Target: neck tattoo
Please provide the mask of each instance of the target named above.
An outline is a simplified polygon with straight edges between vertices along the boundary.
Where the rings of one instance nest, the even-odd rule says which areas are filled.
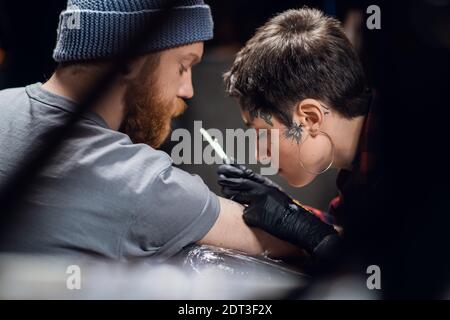
[[[290,127],[286,128],[284,132],[284,136],[288,139],[292,139],[294,141],[298,144],[299,144],[301,140],[301,136],[303,129],[302,130],[303,125],[302,123],[298,124],[294,121],[293,121]]]

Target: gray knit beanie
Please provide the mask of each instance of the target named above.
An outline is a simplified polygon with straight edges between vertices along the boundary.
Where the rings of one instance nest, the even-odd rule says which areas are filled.
[[[135,32],[151,19],[167,5],[167,0],[68,0],[67,9],[62,12],[60,16],[56,47],[53,54],[54,60],[58,62],[90,60],[113,57],[119,54],[129,46]],[[213,23],[210,8],[203,0],[183,0],[177,2],[177,6],[171,9],[170,17],[165,19],[163,24],[158,26],[158,30],[144,46],[142,54],[212,39],[213,35]]]

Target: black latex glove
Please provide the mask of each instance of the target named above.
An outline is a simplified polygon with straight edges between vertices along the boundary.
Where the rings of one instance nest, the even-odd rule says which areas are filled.
[[[249,197],[245,194],[241,194],[242,189],[249,189],[250,193],[263,193],[266,191],[266,187],[272,187],[277,189],[283,191],[280,186],[268,178],[260,175],[247,168],[243,165],[235,164],[224,164],[219,167],[217,172],[219,176],[218,184],[222,186],[222,192],[224,196],[242,204],[249,204],[245,200]]]
[[[248,225],[258,227],[275,236],[306,249],[309,253],[322,259],[327,259],[335,248],[339,237],[333,227],[323,222],[316,216],[304,207],[294,203],[291,197],[282,191],[280,187],[269,179],[261,176],[241,165],[221,165],[218,170],[219,178],[218,182],[222,189],[224,196],[245,205],[244,214],[244,220]]]

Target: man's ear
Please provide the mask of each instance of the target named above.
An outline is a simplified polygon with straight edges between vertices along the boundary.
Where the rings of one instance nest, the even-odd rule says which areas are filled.
[[[135,79],[140,73],[140,72],[143,68],[146,62],[147,58],[146,56],[140,56],[136,58],[135,58],[129,62],[127,64],[124,68],[123,74],[122,75],[123,79],[127,81]]]
[[[294,116],[303,126],[306,131],[307,129],[312,136],[316,135],[319,131],[322,126],[323,120],[324,120],[324,116],[322,111],[320,101],[313,99],[305,99],[298,103],[294,111]]]

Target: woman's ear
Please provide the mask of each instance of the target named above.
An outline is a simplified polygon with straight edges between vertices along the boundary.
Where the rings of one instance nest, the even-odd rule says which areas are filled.
[[[320,101],[313,99],[305,99],[298,103],[294,111],[294,119],[296,118],[303,126],[306,131],[307,129],[312,136],[316,135],[319,131],[322,126],[323,121],[324,117],[321,107]]]

